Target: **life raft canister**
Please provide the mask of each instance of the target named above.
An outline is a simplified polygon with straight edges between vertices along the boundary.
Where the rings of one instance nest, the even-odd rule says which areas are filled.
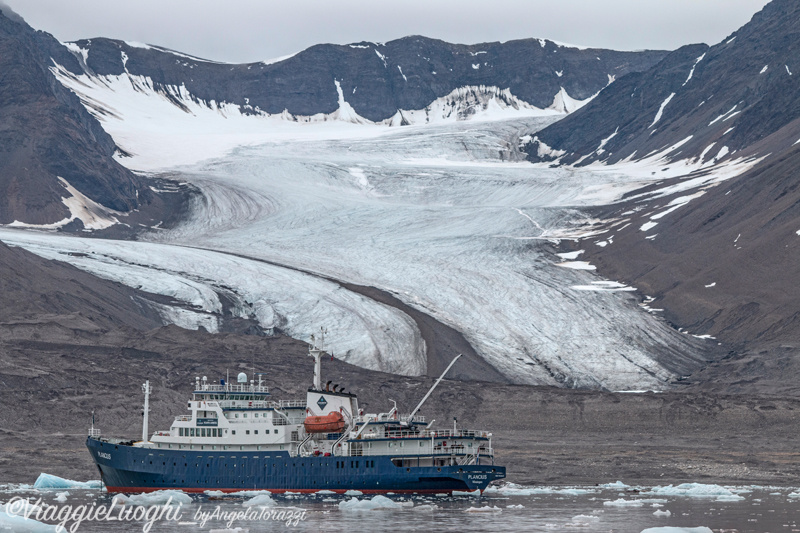
[[[343,415],[338,412],[334,412],[323,416],[307,416],[304,422],[304,426],[306,433],[340,433],[344,430],[346,425]]]

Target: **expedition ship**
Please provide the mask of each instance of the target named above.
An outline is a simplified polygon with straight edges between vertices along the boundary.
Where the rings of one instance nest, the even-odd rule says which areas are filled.
[[[274,492],[359,491],[366,493],[451,493],[455,491],[483,491],[491,482],[505,477],[505,467],[495,465],[491,432],[457,429],[433,429],[417,412],[459,357],[454,359],[410,415],[399,416],[396,403],[387,413],[367,414],[358,408],[357,396],[329,383],[322,387],[321,370],[324,334],[317,343],[313,335],[309,353],[314,359],[314,380],[304,400],[272,400],[261,373],[248,380],[246,373],[240,373],[235,384],[220,380],[219,385],[197,377],[186,415],[177,416],[168,431],[158,431],[148,436],[150,382],[143,384],[144,402],[142,441],[101,437],[93,422],[86,444],[109,492],[134,493],[173,489],[189,492],[263,490]]]

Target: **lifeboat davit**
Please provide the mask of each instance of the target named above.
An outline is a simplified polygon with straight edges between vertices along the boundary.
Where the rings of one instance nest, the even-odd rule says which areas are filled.
[[[344,418],[340,412],[333,412],[324,416],[307,416],[304,422],[304,425],[306,433],[340,433],[344,430],[346,425]]]

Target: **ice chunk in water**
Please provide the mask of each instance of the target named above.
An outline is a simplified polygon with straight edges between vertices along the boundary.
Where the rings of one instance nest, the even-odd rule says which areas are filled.
[[[382,495],[377,495],[370,499],[359,500],[358,498],[353,498],[347,501],[340,502],[338,506],[340,510],[359,511],[363,511],[383,509],[401,509],[399,508],[414,506],[413,502],[396,502]]]
[[[242,503],[243,507],[270,507],[276,505],[276,503],[271,497],[269,493],[262,493]]]
[[[179,505],[191,503],[192,499],[189,495],[181,491],[173,490],[162,490],[149,493],[130,495],[117,494],[114,498],[119,504],[128,505],[140,505],[144,506],[163,505]]]
[[[57,489],[61,490],[66,489],[98,489],[102,487],[101,481],[95,480],[84,482],[69,480],[45,473],[41,473],[34,485],[34,488],[42,490]]]

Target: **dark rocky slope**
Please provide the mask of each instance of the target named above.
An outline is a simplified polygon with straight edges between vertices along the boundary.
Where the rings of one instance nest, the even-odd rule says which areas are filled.
[[[62,178],[89,198],[111,209],[127,212],[154,201],[155,197],[141,179],[113,160],[116,147],[113,140],[84,108],[78,98],[58,82],[49,70],[52,56],[76,67],[76,60],[49,34],[35,31],[18,17],[10,18],[0,11],[0,225],[17,221],[36,224],[54,223],[70,216],[70,212],[60,199],[71,196],[57,178]]]
[[[746,25],[716,46],[690,45],[675,51],[649,70],[627,76],[608,88],[590,104],[567,118],[536,134],[538,141],[525,148],[532,160],[553,160],[541,144],[565,153],[559,160],[564,163],[588,164],[594,161],[614,163],[631,156],[641,159],[691,137],[679,150],[670,155],[671,159],[703,158],[705,162],[714,159],[724,146],[736,157],[751,153],[776,153],[789,147],[800,138],[800,3],[790,0],[773,0]],[[600,143],[616,132],[599,151]]]
[[[157,89],[175,100],[165,86],[184,86],[194,98],[206,102],[226,102],[238,105],[246,112],[288,113],[306,116],[337,111],[339,105],[335,80],[339,81],[345,97],[359,115],[375,122],[390,118],[399,110],[422,110],[436,99],[464,86],[491,86],[507,89],[516,97],[540,108],[548,108],[562,87],[573,98],[582,100],[593,96],[615,78],[651,67],[667,53],[660,51],[622,52],[598,49],[582,50],[536,39],[466,45],[453,44],[420,36],[412,36],[382,44],[364,42],[350,45],[316,45],[289,58],[272,64],[256,63],[235,65],[211,62],[156,47],[133,46],[122,41],[100,38],[78,41],[74,44],[86,51],[85,58],[77,52],[82,68],[73,59],[62,65],[73,74],[116,75],[128,74],[149,77]]]
[[[800,145],[780,156],[775,156],[743,175],[711,189],[703,196],[659,220],[658,226],[648,232],[639,230],[648,218],[638,215],[621,216],[642,203],[626,202],[599,214],[603,217],[629,219],[633,224],[622,230],[610,230],[614,243],[602,249],[588,242],[581,245],[587,252],[584,257],[597,266],[602,276],[628,282],[656,300],[650,306],[664,309],[664,317],[674,325],[694,334],[713,336],[727,348],[728,356],[691,377],[689,381],[696,384],[715,385],[726,392],[759,391],[768,393],[795,394],[800,390],[796,377],[800,371],[800,220]],[[664,206],[675,197],[668,197],[658,201]]]
[[[758,167],[706,190],[703,195],[645,227],[653,213],[667,211],[669,202],[703,190],[692,189],[661,198],[642,196],[599,211],[598,216],[619,221],[604,237],[614,237],[605,249],[585,241],[586,256],[605,277],[630,283],[646,295],[657,298],[649,306],[663,309],[666,320],[695,335],[710,335],[726,349],[728,356],[686,379],[694,384],[715,385],[720,390],[797,394],[796,374],[800,369],[800,233],[800,144],[800,97],[797,52],[800,47],[800,3],[783,0],[775,0],[726,41],[709,49],[699,46],[682,48],[645,73],[629,75],[615,83],[584,109],[537,134],[538,138],[553,149],[565,151],[562,162],[603,160],[612,163],[635,154],[635,159],[693,137],[671,155],[670,159],[695,159],[706,151],[706,162],[726,146],[734,158],[752,155],[768,156]],[[604,152],[596,151],[600,141],[619,127],[618,134],[606,143]],[[655,126],[650,126],[664,101],[674,93]],[[536,145],[528,146],[534,160],[543,160]],[[651,190],[684,181],[677,179],[650,186]],[[688,73],[705,51],[687,83]]]

